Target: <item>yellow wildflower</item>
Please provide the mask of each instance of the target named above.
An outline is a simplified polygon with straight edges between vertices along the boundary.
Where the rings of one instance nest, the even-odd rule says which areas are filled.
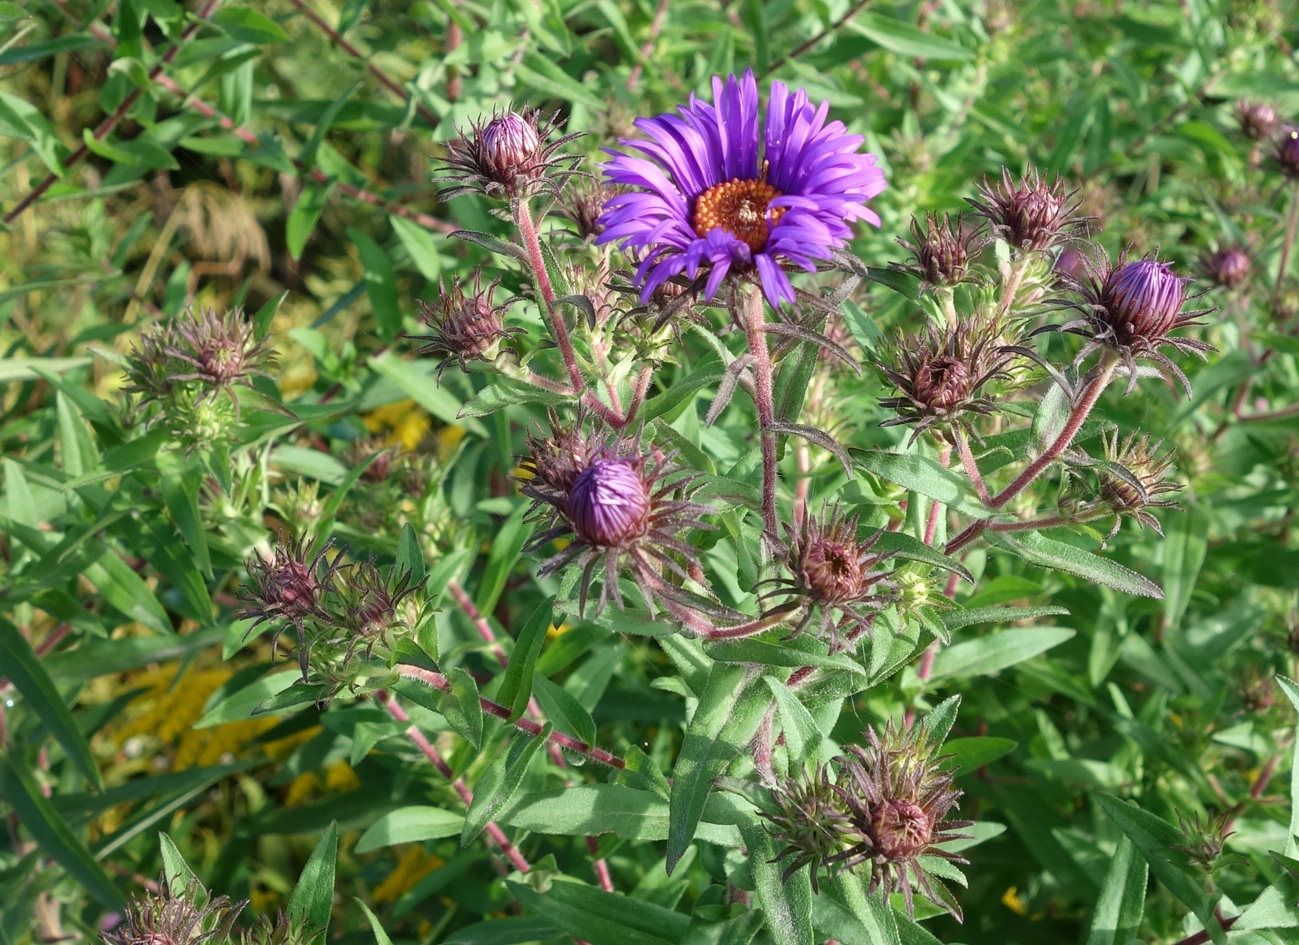
[[[300,806],[314,793],[322,787],[320,780],[314,772],[308,771],[298,775],[290,782],[285,799],[285,806],[290,807]]]
[[[340,759],[330,765],[326,772],[325,785],[326,789],[332,792],[343,793],[354,790],[360,787],[361,783],[353,768],[344,760]]]
[[[421,845],[415,844],[409,846],[389,875],[375,889],[372,897],[375,904],[387,901],[395,901],[411,889],[420,879],[444,865],[444,861],[438,856],[426,853]]]
[[[1028,904],[1026,899],[1018,893],[1017,887],[1011,886],[1005,892],[1001,898],[1001,901],[1005,906],[1018,915],[1023,916],[1027,914],[1028,910]]]
[[[551,624],[547,631],[547,638],[552,639],[557,638],[572,628],[566,622],[558,625]]]
[[[415,449],[430,430],[431,424],[428,414],[411,399],[406,399],[378,407],[363,418],[366,427],[372,433],[388,430],[387,443],[392,444],[399,444],[408,451]]]

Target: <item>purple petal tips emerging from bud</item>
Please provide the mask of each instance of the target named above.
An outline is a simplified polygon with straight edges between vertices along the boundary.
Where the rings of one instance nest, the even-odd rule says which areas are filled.
[[[1158,337],[1165,334],[1177,324],[1178,315],[1186,298],[1185,279],[1176,275],[1169,263],[1151,259],[1145,259],[1126,263],[1115,270],[1106,281],[1103,291],[1104,302],[1122,342],[1125,328],[1128,336]]]
[[[575,479],[568,495],[568,512],[575,534],[584,541],[597,546],[618,546],[643,534],[648,526],[650,498],[640,474],[629,461],[620,458],[602,457],[594,460]]]

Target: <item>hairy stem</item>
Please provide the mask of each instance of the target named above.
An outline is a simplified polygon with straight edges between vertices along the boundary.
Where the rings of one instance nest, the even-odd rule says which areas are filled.
[[[763,469],[763,505],[764,531],[771,540],[778,541],[777,494],[778,463],[775,433],[770,430],[775,421],[772,382],[773,370],[766,338],[762,293],[754,288],[747,299],[744,325],[750,353],[753,357],[754,395],[759,420]]]
[[[570,381],[575,391],[581,391],[584,385],[568,330],[555,304],[556,297],[549,275],[528,200],[523,198],[514,198],[511,202],[512,214],[530,261],[530,266],[556,341],[565,362]]]
[[[1286,229],[1273,291],[1274,298],[1280,295],[1289,264],[1290,257],[1299,227],[1299,183],[1291,186]]]
[[[1031,484],[1047,468],[1059,458],[1072,442],[1113,377],[1118,364],[1117,359],[1111,354],[1107,354],[1097,369],[1096,375],[1083,391],[1078,403],[1072,409],[1063,428],[1056,438],[1012,483],[986,503],[991,510],[999,510]],[[988,525],[983,521],[975,521],[950,542],[944,551],[950,556],[980,535]]]
[[[388,694],[383,703],[388,712],[399,722],[408,724],[406,735],[444,777],[450,782],[466,807],[472,805],[473,795],[462,779],[456,776],[448,764],[441,757],[420,729],[411,721],[409,716],[392,695]],[[489,821],[484,830],[490,841],[495,843],[510,860],[511,864],[522,873],[530,871],[530,864],[511,843],[497,824]]]
[[[973,484],[980,499],[985,505],[991,502],[991,496],[973,455],[967,440],[961,433],[955,432],[954,434],[959,455],[966,474]]]

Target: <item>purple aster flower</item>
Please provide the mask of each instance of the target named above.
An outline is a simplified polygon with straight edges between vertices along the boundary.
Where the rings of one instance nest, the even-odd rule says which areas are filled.
[[[606,228],[596,242],[618,242],[641,257],[635,280],[646,303],[658,287],[683,272],[693,280],[703,267],[709,270],[704,296],[711,301],[728,272],[756,271],[765,295],[774,307],[796,299],[783,265],[792,264],[811,272],[852,237],[851,223],[862,218],[878,226],[880,218],[864,204],[886,187],[875,155],[856,153],[865,139],[847,133],[842,122],[826,122],[829,102],[813,107],[803,89],[791,91],[782,83],[773,81],[765,121],[760,130],[757,83],[751,70],[742,79],[713,77],[713,105],[692,98],[674,114],[638,119],[635,126],[648,137],[619,142],[644,157],[608,150],[614,158],[602,166],[609,182],[639,189],[611,197],[599,222]]]

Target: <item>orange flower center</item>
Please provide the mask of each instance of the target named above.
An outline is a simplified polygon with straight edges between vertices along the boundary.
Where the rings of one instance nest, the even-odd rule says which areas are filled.
[[[769,208],[771,201],[783,195],[764,180],[754,179],[742,180],[736,179],[711,187],[696,199],[693,220],[694,229],[700,237],[704,237],[713,229],[720,228],[746,243],[756,252],[765,246],[772,226],[777,223],[785,211],[785,207]]]

